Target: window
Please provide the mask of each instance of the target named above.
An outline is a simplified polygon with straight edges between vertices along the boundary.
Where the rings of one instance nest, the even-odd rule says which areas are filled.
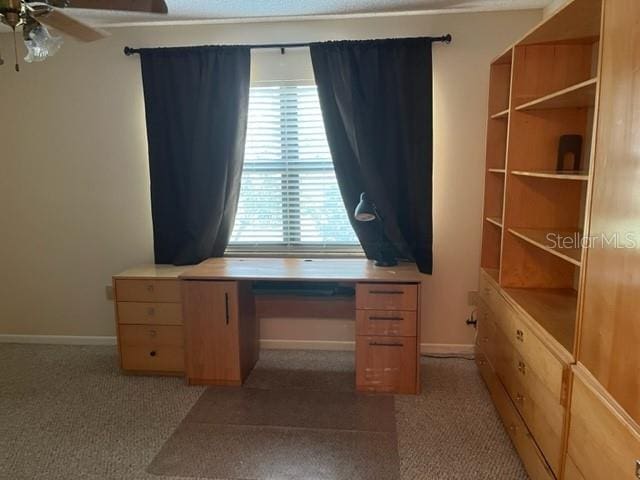
[[[252,87],[250,93],[247,136],[239,204],[230,244],[231,250],[319,250],[323,251],[362,250],[350,224],[338,187],[324,129],[316,86],[288,86]]]

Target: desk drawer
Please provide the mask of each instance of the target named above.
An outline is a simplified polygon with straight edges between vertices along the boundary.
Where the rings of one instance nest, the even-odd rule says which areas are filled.
[[[356,335],[363,335],[404,336],[411,337],[416,337],[416,311],[370,310],[356,310]]]
[[[129,370],[139,372],[184,372],[184,349],[180,347],[162,346],[155,347],[151,346],[121,346],[121,362],[123,370]]]
[[[178,303],[151,303],[129,302],[118,302],[117,306],[118,312],[118,322],[121,324],[143,324],[166,325],[183,325],[182,314],[182,304]]]
[[[117,301],[138,302],[172,302],[179,303],[181,300],[179,281],[174,279],[151,280],[139,279],[117,279],[115,283],[116,287],[116,297]]]
[[[184,343],[183,330],[182,326],[129,325],[122,325],[119,327],[120,343],[124,347],[149,346],[156,347],[160,346],[183,347]]]
[[[416,392],[417,348],[416,337],[356,336],[356,386],[359,391],[369,391],[401,393],[411,394]]]
[[[417,295],[418,289],[417,285],[407,284],[358,283],[356,286],[356,308],[370,310],[394,310],[417,311]]]

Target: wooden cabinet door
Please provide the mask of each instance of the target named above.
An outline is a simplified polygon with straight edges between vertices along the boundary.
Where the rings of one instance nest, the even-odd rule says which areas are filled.
[[[590,237],[599,239],[587,251],[583,310],[578,358],[636,422],[640,423],[640,312],[640,90],[640,36],[636,35],[640,13],[640,2],[636,0],[606,0],[605,5],[599,107],[591,209]]]
[[[584,367],[579,364],[574,368],[573,386],[565,474],[565,479],[584,478],[591,480],[636,480],[640,466],[640,434],[626,413],[620,410],[619,406],[613,404],[589,373],[584,372]]]
[[[192,384],[208,384],[239,385],[241,381],[238,324],[238,291],[236,282],[216,281],[187,281],[182,281],[183,311],[185,330],[186,363],[185,368],[188,382]]]

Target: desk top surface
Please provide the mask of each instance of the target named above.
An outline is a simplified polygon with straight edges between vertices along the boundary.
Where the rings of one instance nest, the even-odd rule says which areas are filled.
[[[180,275],[180,279],[193,280],[254,280],[333,281],[354,282],[358,281],[381,282],[416,283],[421,281],[421,275],[413,263],[402,263],[393,267],[375,267],[373,261],[362,259],[335,259],[263,258],[212,258],[186,270]]]

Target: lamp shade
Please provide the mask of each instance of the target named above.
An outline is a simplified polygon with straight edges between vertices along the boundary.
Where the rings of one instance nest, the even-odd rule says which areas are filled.
[[[354,214],[354,218],[358,221],[363,222],[369,222],[375,220],[377,217],[375,207],[371,201],[370,202],[363,191],[360,197],[360,201],[356,207]]]

